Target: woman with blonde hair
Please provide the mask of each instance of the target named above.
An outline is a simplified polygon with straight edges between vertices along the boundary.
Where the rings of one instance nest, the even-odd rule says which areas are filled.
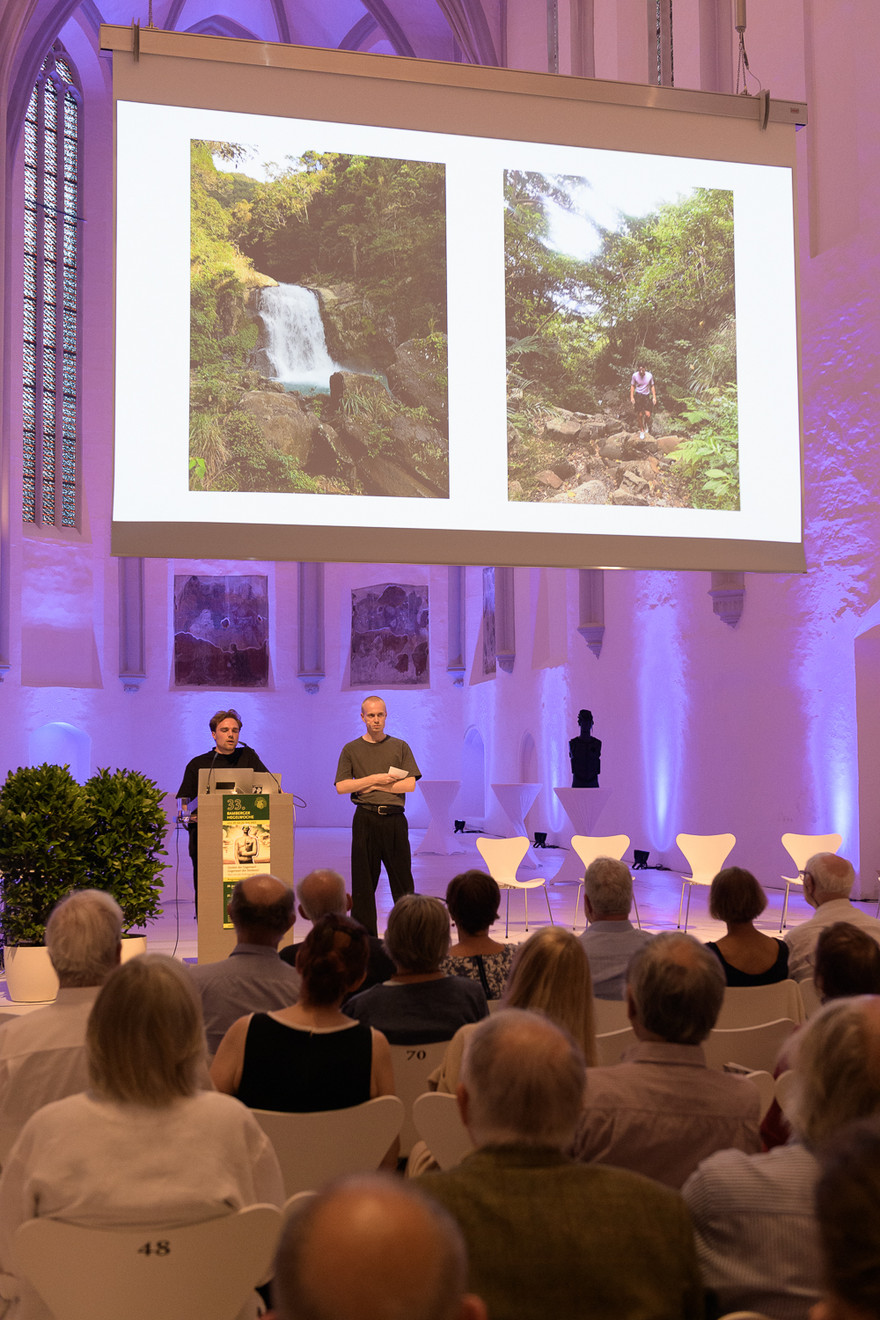
[[[258,1203],[283,1204],[284,1192],[278,1162],[270,1144],[248,1109],[230,1097],[207,1089],[204,1031],[199,1002],[185,968],[166,955],[144,955],[122,964],[110,975],[98,995],[89,1020],[86,1043],[90,1090],[44,1106],[26,1123],[4,1167],[0,1190],[0,1296],[14,1298],[6,1315],[9,1320],[48,1320],[49,1313],[26,1283],[9,1277],[13,1269],[12,1238],[25,1219],[46,1216],[73,1224],[105,1228],[194,1224]]]
[[[566,1029],[581,1048],[588,1066],[594,1066],[597,1061],[591,975],[587,956],[580,942],[572,932],[559,926],[541,927],[517,949],[502,1002],[503,1008],[524,1008],[542,1012],[556,1024]],[[461,1028],[451,1040],[438,1076],[437,1091],[455,1094],[465,1043],[473,1027],[466,1026]]]

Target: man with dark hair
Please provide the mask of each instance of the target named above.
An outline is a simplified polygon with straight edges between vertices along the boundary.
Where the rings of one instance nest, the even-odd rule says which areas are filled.
[[[462,1118],[475,1148],[456,1168],[422,1177],[418,1184],[452,1214],[463,1231],[470,1261],[469,1287],[485,1300],[491,1320],[539,1320],[587,1316],[592,1320],[681,1320],[704,1315],[692,1230],[679,1194],[627,1171],[576,1164],[567,1156],[578,1121],[587,1071],[581,1050],[568,1034],[540,1014],[515,1009],[501,1011],[478,1025],[468,1040],[457,1096]]]
[[[26,1120],[42,1106],[86,1089],[89,1083],[84,1046],[88,1019],[99,990],[120,959],[123,915],[112,896],[99,890],[79,890],[70,894],[55,906],[46,925],[46,941],[50,959],[60,982],[55,1002],[0,1025],[0,1161],[2,1165]]]
[[[326,915],[343,916],[349,913],[352,905],[350,896],[346,891],[344,878],[337,872],[328,868],[318,868],[307,874],[296,886],[299,916],[313,924]],[[358,990],[364,990],[388,980],[395,972],[394,964],[385,952],[382,941],[376,936],[369,935],[369,958],[366,978]],[[288,946],[280,951],[281,959],[295,967],[297,950],[302,946],[300,942]]]
[[[272,1290],[276,1320],[401,1320],[486,1320],[486,1308],[477,1296],[466,1293],[467,1260],[461,1235],[452,1218],[416,1189],[389,1176],[375,1175],[344,1179],[330,1185],[295,1210],[286,1223],[276,1257]]]
[[[652,938],[650,933],[634,927],[629,919],[632,902],[632,877],[626,863],[609,857],[599,857],[585,869],[584,906],[588,927],[579,938],[588,956],[594,995],[598,999],[623,1000],[627,968],[632,955]]]
[[[297,972],[278,956],[278,944],[294,923],[293,892],[286,884],[270,874],[257,874],[238,881],[233,889],[228,909],[237,937],[236,947],[225,960],[191,967],[191,975],[201,999],[209,1053],[213,1055],[227,1030],[238,1018],[248,1013],[281,1009],[297,1001],[301,980]]]
[[[182,780],[176,795],[179,805],[178,819],[186,821],[189,839],[189,854],[192,862],[197,914],[198,884],[198,854],[197,809],[191,809],[199,794],[199,770],[204,769],[215,771],[221,778],[224,771],[235,769],[251,769],[263,774],[270,773],[254,750],[246,745],[239,745],[242,720],[237,711],[231,708],[215,712],[209,721],[209,728],[215,744],[214,749],[194,757],[187,763]]]
[[[725,993],[724,975],[715,956],[690,935],[670,931],[656,935],[633,956],[627,972],[626,1011],[639,1042],[617,1064],[589,1069],[584,1107],[574,1149],[579,1159],[638,1171],[678,1189],[702,1159],[720,1149],[732,1148],[753,1153],[760,1148],[758,1131],[760,1098],[756,1087],[747,1079],[707,1068],[701,1045],[715,1025]]]

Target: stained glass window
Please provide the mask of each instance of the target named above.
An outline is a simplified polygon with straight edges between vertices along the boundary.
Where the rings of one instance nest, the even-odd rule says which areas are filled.
[[[23,486],[23,522],[64,528],[77,526],[79,321],[78,316],[78,261],[81,223],[78,176],[80,98],[71,67],[62,51],[55,49],[44,62],[30,98],[24,132]]]

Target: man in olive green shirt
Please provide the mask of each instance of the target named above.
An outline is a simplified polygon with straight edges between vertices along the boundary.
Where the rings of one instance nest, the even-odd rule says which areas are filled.
[[[703,1296],[690,1220],[681,1195],[637,1174],[611,1168],[575,1164],[566,1155],[581,1113],[586,1071],[582,1053],[569,1036],[539,1014],[507,1009],[479,1024],[469,1039],[457,1094],[462,1117],[476,1148],[455,1169],[423,1176],[419,1185],[457,1220],[465,1238],[470,1262],[469,1288],[483,1298],[492,1320],[545,1320],[549,1317],[588,1317],[592,1320],[698,1320],[703,1314]]]

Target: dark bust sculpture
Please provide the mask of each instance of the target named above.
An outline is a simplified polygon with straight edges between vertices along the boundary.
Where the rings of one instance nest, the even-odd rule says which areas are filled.
[[[601,750],[601,741],[591,735],[593,724],[593,716],[590,710],[581,710],[577,716],[581,734],[569,741],[569,753],[572,772],[572,788],[592,787],[598,787],[599,781]]]

